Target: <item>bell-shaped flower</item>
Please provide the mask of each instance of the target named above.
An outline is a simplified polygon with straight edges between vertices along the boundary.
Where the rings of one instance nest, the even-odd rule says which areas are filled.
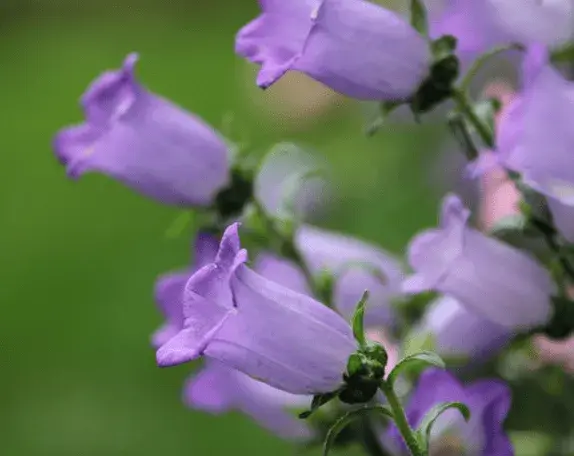
[[[431,303],[420,323],[412,331],[412,336],[407,337],[407,341],[412,340],[419,340],[424,343],[430,342],[430,349],[443,357],[452,359],[454,361],[466,363],[471,360],[475,362],[484,361],[497,354],[504,345],[509,342],[513,334],[509,329],[499,325],[468,309],[451,296],[441,296]]]
[[[403,290],[412,294],[428,290],[435,290],[453,297],[463,306],[497,324],[512,329],[525,329],[542,325],[550,318],[552,310],[550,298],[556,288],[547,270],[526,253],[470,228],[467,224],[470,213],[456,196],[448,195],[443,201],[440,228],[428,230],[416,236],[409,245],[408,256],[409,262],[415,273],[403,282]]]
[[[191,267],[178,271],[164,274],[157,279],[154,292],[155,300],[162,314],[165,318],[165,323],[152,335],[152,343],[155,348],[158,348],[174,336],[182,329],[184,320],[183,313],[183,297],[185,285],[193,273],[207,264],[213,262],[217,253],[219,245],[218,239],[211,234],[199,232],[195,240],[193,263]]]
[[[189,379],[184,390],[184,402],[192,408],[215,414],[219,414],[234,410],[240,411],[255,420],[258,424],[283,438],[293,440],[303,440],[312,437],[312,431],[307,422],[297,418],[296,412],[310,408],[311,396],[305,395],[298,395],[279,390],[252,378],[238,370],[230,368],[218,361],[208,360],[200,371]]]
[[[540,43],[550,47],[556,47],[564,44],[574,37],[572,25],[574,18],[574,0],[553,0],[549,1],[527,0],[448,0],[442,9],[434,7],[435,0],[427,0],[430,12],[430,32],[433,39],[445,35],[454,35],[457,39],[457,51],[463,58],[467,56],[474,57],[490,50],[494,47],[514,43],[525,45]]]
[[[413,428],[418,427],[426,413],[434,406],[447,402],[461,402],[468,406],[472,416],[467,424],[457,409],[450,409],[441,414],[432,427],[429,444],[431,455],[450,455],[497,456],[513,456],[514,452],[511,443],[504,430],[503,425],[510,408],[511,400],[511,389],[499,380],[480,380],[468,385],[461,384],[452,374],[443,370],[429,369],[420,376],[418,383],[408,402],[406,409],[407,419]],[[408,454],[396,427],[392,426],[382,441],[394,450],[393,454]]]
[[[142,194],[169,205],[188,206],[209,206],[213,201],[215,196],[229,181],[230,168],[227,145],[223,138],[202,120],[165,99],[146,90],[135,78],[134,69],[137,59],[137,54],[131,54],[126,59],[121,69],[104,73],[93,82],[81,98],[81,103],[86,119],[82,124],[62,129],[54,138],[54,146],[57,157],[66,168],[68,176],[76,178],[87,172],[96,171],[109,175]]]
[[[262,65],[256,83],[266,89],[290,70],[300,71],[339,92],[354,98],[372,100],[400,100],[409,98],[429,74],[431,55],[428,42],[402,18],[387,9],[366,0],[305,0],[295,1],[273,0],[260,0],[262,14],[240,30],[236,39],[236,52],[250,61]]]
[[[508,107],[508,114],[501,123],[498,131],[496,148],[498,153],[498,158],[502,165],[521,174],[526,183],[540,192],[567,205],[574,205],[574,167],[572,167],[572,152],[574,148],[574,131],[571,120],[574,116],[574,83],[565,79],[549,63],[547,50],[540,46],[531,46],[524,62],[522,74],[522,89]]]
[[[296,394],[314,394],[336,391],[343,385],[343,377],[349,356],[358,348],[350,326],[341,316],[314,299],[288,289],[259,275],[243,264],[247,259],[246,251],[240,248],[237,224],[233,224],[225,232],[215,261],[203,267],[189,279],[184,292],[184,328],[157,351],[157,363],[163,367],[180,364],[204,356],[217,360],[273,387]]]

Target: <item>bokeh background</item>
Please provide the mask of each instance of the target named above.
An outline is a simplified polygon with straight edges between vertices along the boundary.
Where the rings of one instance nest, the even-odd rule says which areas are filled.
[[[8,456],[158,456],[257,454],[292,455],[295,450],[237,413],[215,418],[183,407],[179,393],[190,366],[158,370],[148,337],[161,321],[151,296],[155,276],[189,262],[189,237],[167,235],[179,212],[147,200],[102,175],[90,175],[71,183],[52,154],[51,139],[57,128],[82,119],[77,101],[87,84],[105,69],[118,67],[128,52],[140,52],[139,77],[150,89],[172,99],[224,131],[227,136],[262,153],[283,138],[304,144],[333,164],[334,204],[321,224],[354,234],[398,253],[418,229],[433,224],[442,187],[436,185],[435,171],[442,131],[432,121],[416,129],[411,122],[393,121],[372,140],[363,135],[366,107],[334,95],[303,78],[292,76],[265,93],[254,86],[254,69],[233,54],[234,35],[239,28],[258,13],[256,0],[101,0],[93,3],[74,0],[1,0],[0,9],[0,339],[0,454]]]

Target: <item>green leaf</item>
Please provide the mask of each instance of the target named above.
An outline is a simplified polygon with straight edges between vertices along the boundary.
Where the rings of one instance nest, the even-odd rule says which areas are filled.
[[[339,393],[339,391],[336,391],[322,394],[318,394],[313,397],[310,410],[300,413],[299,416],[300,419],[305,419],[307,418],[323,405],[327,403],[336,397]]]
[[[353,330],[353,334],[360,347],[366,346],[366,341],[364,329],[364,315],[365,311],[366,303],[369,297],[369,293],[366,289],[357,305],[354,313],[352,319],[351,325]]]
[[[428,448],[428,444],[432,428],[432,427],[441,414],[450,409],[458,409],[465,420],[468,422],[470,418],[470,411],[465,404],[458,402],[448,402],[446,403],[442,403],[435,406],[425,415],[416,432],[417,432],[419,439],[421,439],[424,445],[424,448]]]
[[[329,451],[331,450],[339,433],[349,424],[356,419],[367,413],[376,412],[387,417],[388,418],[393,419],[393,414],[389,409],[381,405],[376,405],[372,406],[366,406],[349,412],[342,416],[332,425],[327,434],[323,447],[323,456],[328,456]]]
[[[396,380],[401,371],[413,365],[418,365],[423,364],[432,365],[441,368],[445,368],[444,361],[435,353],[428,351],[422,351],[408,356],[399,361],[393,369],[388,375],[387,382],[392,386]]]
[[[479,152],[478,148],[475,144],[463,115],[457,112],[455,112],[448,115],[447,122],[452,134],[461,147],[466,157],[470,161],[472,161],[479,157]]]
[[[440,60],[450,55],[454,54],[456,49],[457,43],[457,38],[451,35],[444,35],[439,38],[431,42],[431,46],[432,52],[435,60]]]
[[[428,35],[428,28],[427,13],[426,8],[422,0],[411,0],[410,5],[410,20],[411,24],[422,36],[427,37]]]

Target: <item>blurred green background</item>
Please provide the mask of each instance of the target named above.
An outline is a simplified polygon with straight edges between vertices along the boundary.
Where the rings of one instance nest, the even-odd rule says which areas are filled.
[[[177,210],[159,206],[101,175],[89,175],[77,182],[67,180],[51,149],[51,138],[57,129],[82,118],[76,101],[89,82],[103,70],[118,67],[128,52],[140,51],[139,78],[152,90],[174,100],[216,126],[231,125],[229,136],[261,151],[280,139],[288,139],[312,146],[334,165],[337,196],[329,217],[322,223],[376,242],[397,253],[415,231],[434,222],[438,196],[429,177],[439,141],[436,127],[415,128],[393,122],[373,140],[363,137],[364,118],[359,105],[336,97],[320,114],[313,114],[315,103],[290,108],[288,101],[301,93],[297,82],[262,92],[254,88],[254,70],[233,54],[234,33],[258,12],[256,1],[190,0],[148,0],[83,2],[68,0],[3,0],[0,9],[0,89],[1,93],[0,238],[0,454],[8,456],[43,456],[257,454],[294,455],[294,448],[260,429],[237,413],[217,418],[183,408],[180,398],[181,385],[191,367],[158,370],[148,337],[161,321],[150,294],[156,275],[189,262],[189,238],[168,239],[166,231],[177,216]]]

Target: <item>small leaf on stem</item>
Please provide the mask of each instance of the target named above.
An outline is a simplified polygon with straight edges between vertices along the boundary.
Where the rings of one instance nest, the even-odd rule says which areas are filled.
[[[393,385],[401,371],[413,365],[418,365],[423,364],[432,365],[441,368],[445,368],[445,362],[436,354],[429,351],[423,351],[406,357],[401,360],[397,364],[389,374],[387,380],[390,385]]]
[[[353,334],[360,347],[366,347],[366,340],[364,330],[364,316],[366,303],[369,297],[369,293],[366,289],[358,303],[352,318],[352,324]]]
[[[437,419],[446,411],[450,409],[455,409],[459,410],[464,419],[468,422],[471,414],[469,409],[465,404],[458,402],[449,402],[445,403],[442,403],[435,406],[427,412],[416,431],[419,439],[422,441],[424,448],[428,448],[429,441],[432,428]]]

